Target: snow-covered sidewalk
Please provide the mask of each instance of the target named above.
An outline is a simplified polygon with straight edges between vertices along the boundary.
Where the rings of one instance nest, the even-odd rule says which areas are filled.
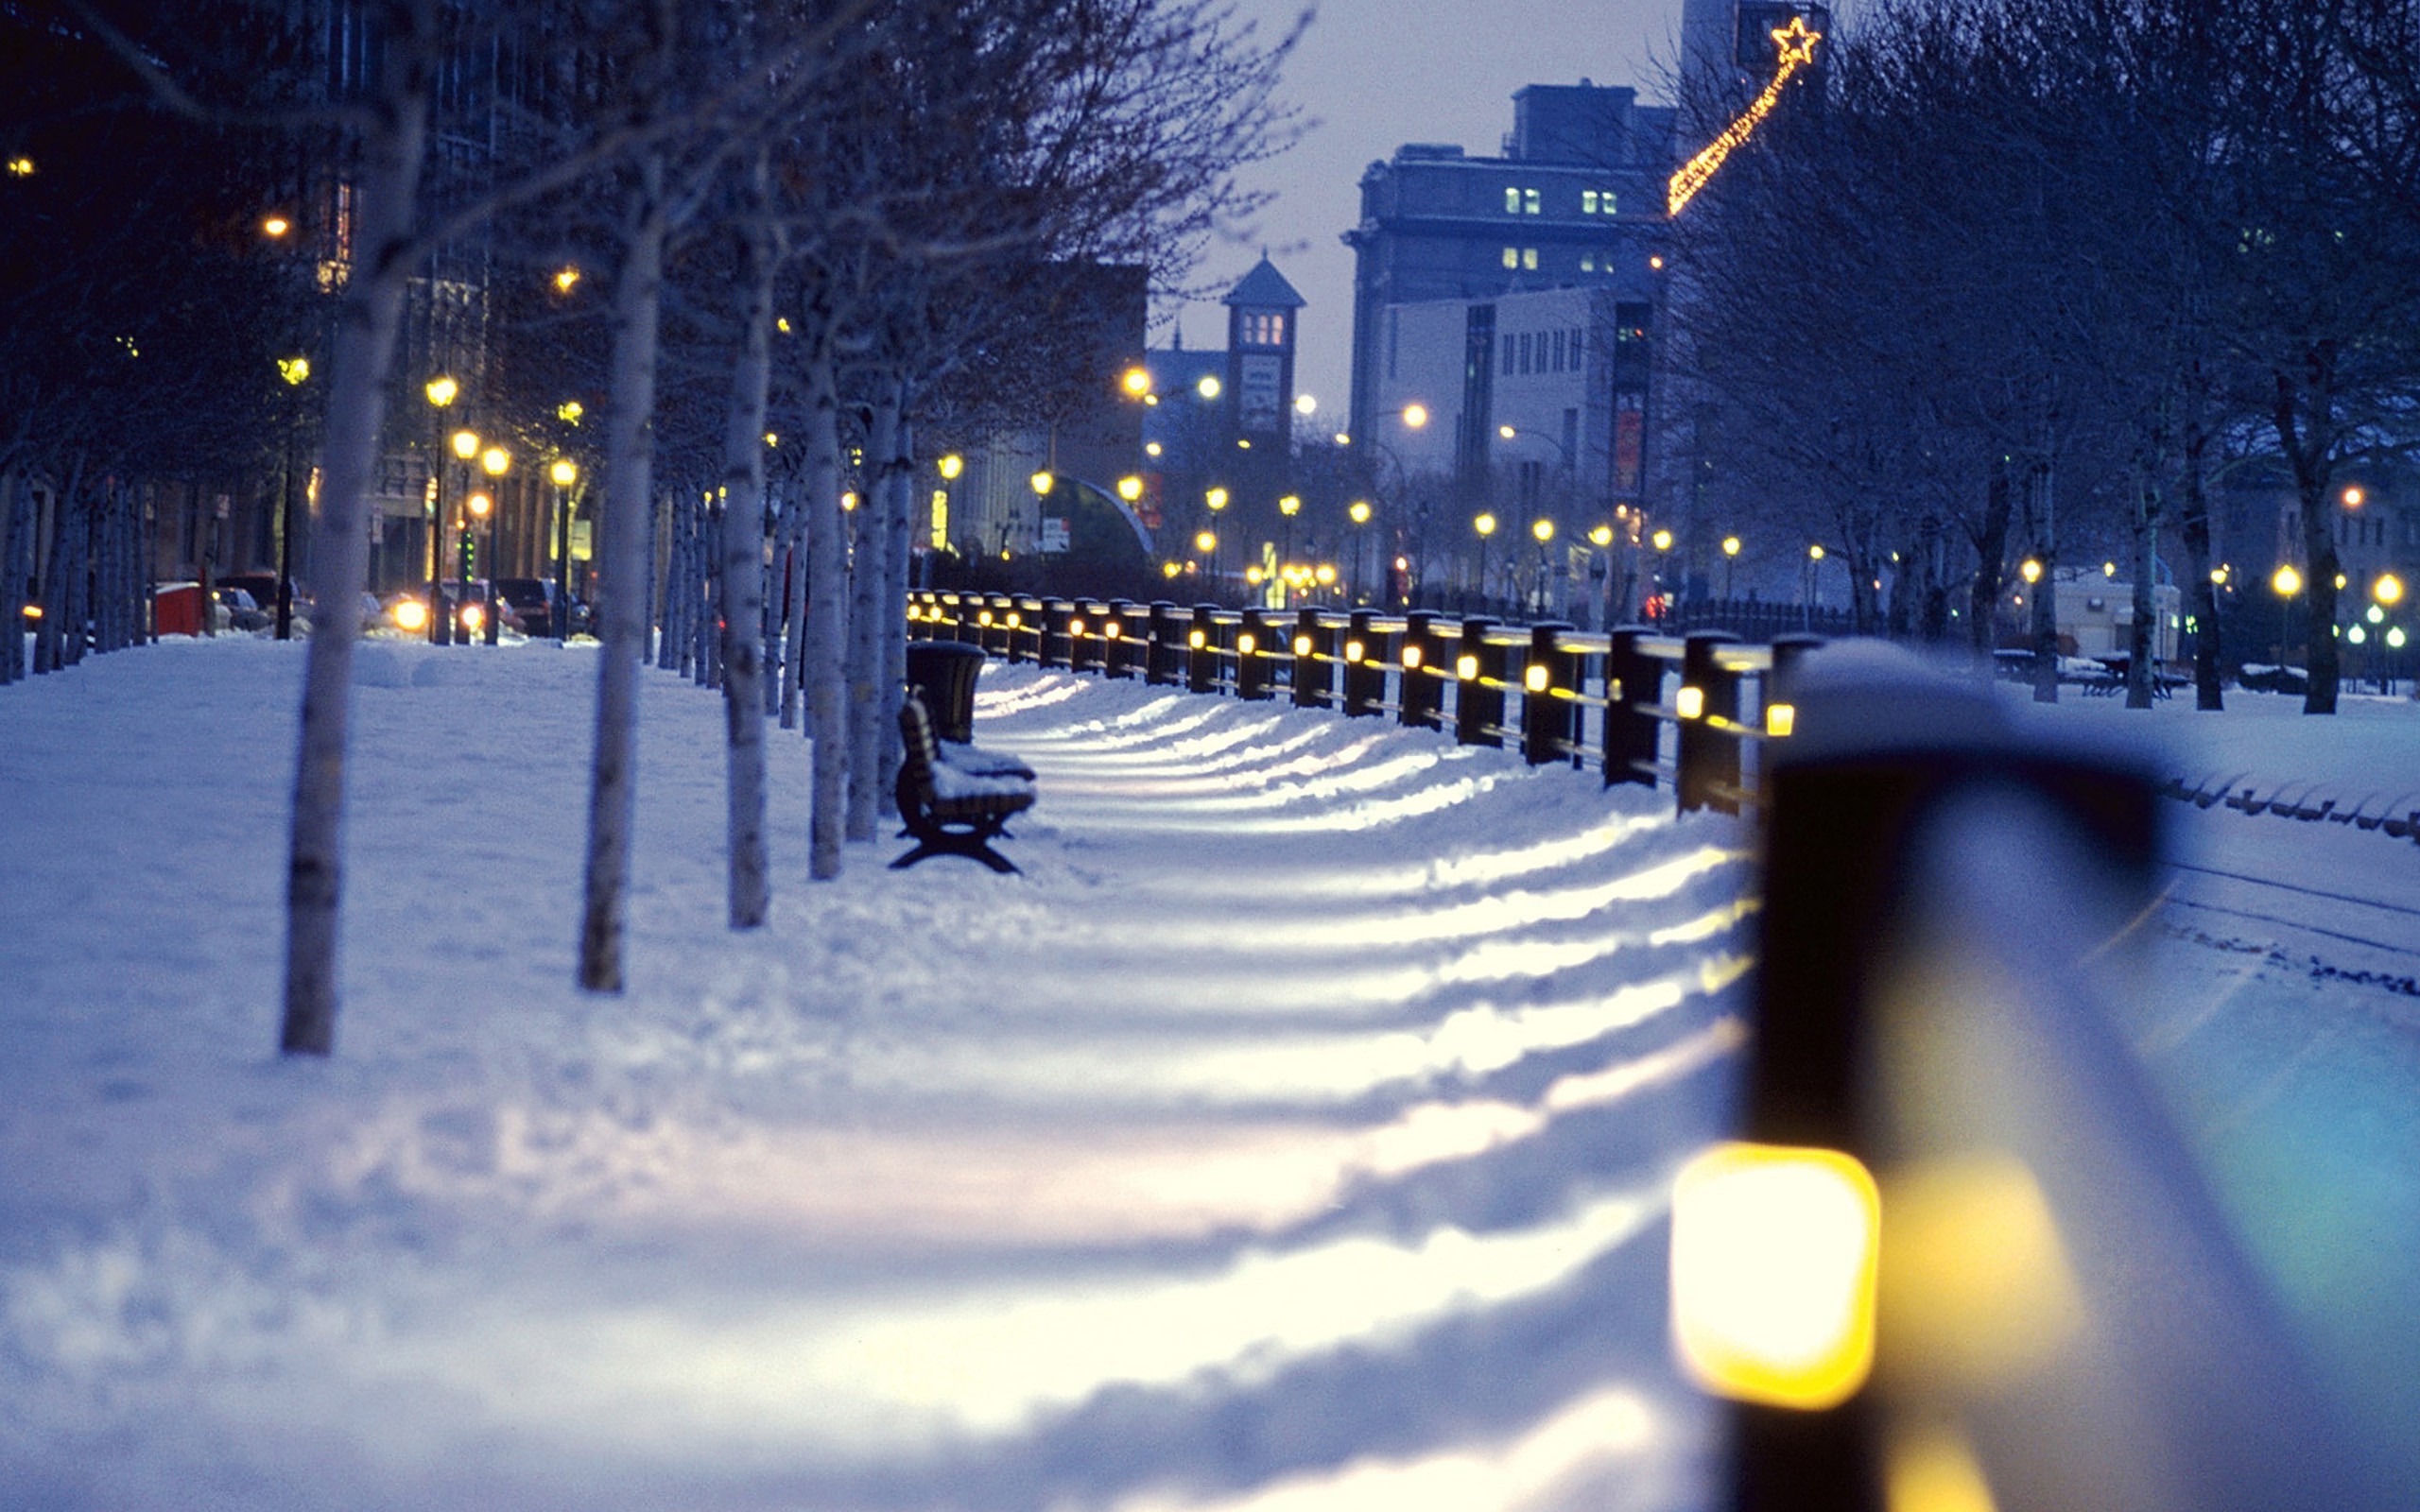
[[[1665,1364],[1660,1224],[1669,1171],[1720,1128],[1739,1028],[1743,861],[1728,820],[1672,821],[1668,799],[1385,726],[996,665],[985,672],[977,738],[1037,767],[1043,800],[1006,845],[1024,879],[949,860],[887,872],[903,841],[856,849],[840,884],[804,885],[804,743],[774,740],[774,923],[746,938],[721,928],[719,697],[648,675],[631,994],[589,1000],[571,989],[593,662],[583,651],[367,647],[356,721],[339,1053],[325,1065],[274,1058],[284,821],[301,647],[242,641],[150,648],[0,698],[0,1505],[71,1508],[926,1508],[1680,1507],[1701,1500],[1709,1417]]]

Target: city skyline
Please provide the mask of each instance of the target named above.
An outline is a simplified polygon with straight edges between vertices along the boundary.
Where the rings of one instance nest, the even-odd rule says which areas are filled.
[[[1213,243],[1188,283],[1211,292],[1184,305],[1180,323],[1186,346],[1216,348],[1226,340],[1218,297],[1253,266],[1264,249],[1309,302],[1303,316],[1297,384],[1340,426],[1349,401],[1354,255],[1340,240],[1358,218],[1358,180],[1371,162],[1389,158],[1405,142],[1455,143],[1477,156],[1494,156],[1512,124],[1512,94],[1528,83],[1632,85],[1649,101],[1665,100],[1664,70],[1677,51],[1682,0],[1612,0],[1588,11],[1595,39],[1581,35],[1582,12],[1540,0],[1507,0],[1480,23],[1466,7],[1393,7],[1377,0],[1325,0],[1286,71],[1286,97],[1300,107],[1307,129],[1291,152],[1244,170],[1243,183],[1276,197],[1235,240]],[[1239,14],[1280,35],[1303,7],[1295,0],[1240,0]],[[1164,348],[1173,338],[1172,307],[1156,307],[1150,344]],[[1421,79],[1423,90],[1401,88],[1404,78]]]

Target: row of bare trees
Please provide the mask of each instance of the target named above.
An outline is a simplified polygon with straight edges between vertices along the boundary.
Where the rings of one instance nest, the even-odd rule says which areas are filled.
[[[2039,696],[2054,696],[2056,566],[2077,547],[2133,565],[2132,702],[2152,698],[2155,557],[2165,540],[2180,547],[2201,706],[2221,703],[2211,503],[2228,468],[2265,459],[2292,477],[2310,605],[2308,712],[2336,709],[2339,472],[2353,462],[2403,454],[2420,439],[2420,2],[2393,0],[1883,0],[1826,41],[1822,68],[1676,225],[1675,369],[1703,404],[1695,444],[1726,510],[1775,512],[1845,558],[1861,625],[1878,628],[1887,614],[1927,639],[1950,640],[1954,610],[1979,651],[1990,651],[1998,605],[2023,558],[2047,568],[2029,598]],[[1729,101],[1703,90],[1695,112],[1717,117]]]
[[[638,677],[648,644],[658,500],[670,489],[711,495],[685,559],[722,630],[712,658],[729,712],[730,921],[737,929],[765,923],[772,884],[765,830],[767,710],[813,739],[810,876],[838,877],[848,840],[873,840],[891,781],[918,438],[929,427],[1028,420],[990,378],[1046,318],[1026,295],[1071,265],[1134,264],[1175,278],[1203,237],[1248,207],[1236,170],[1281,145],[1288,120],[1273,93],[1290,37],[1262,35],[1220,0],[533,0],[458,9],[441,0],[334,0],[299,9],[310,23],[361,26],[372,66],[348,89],[314,91],[304,69],[285,98],[262,98],[273,59],[205,49],[153,8],[70,4],[71,24],[109,42],[160,106],[206,129],[283,128],[347,167],[352,256],[336,293],[313,566],[319,608],[309,646],[294,793],[283,1049],[324,1056],[334,1041],[351,680],[368,559],[365,505],[389,435],[399,340],[413,283],[440,253],[476,237],[499,260],[572,258],[597,292],[586,330],[562,335],[562,351],[592,352],[605,404],[597,510],[598,674],[579,982],[594,992],[624,988],[637,782]],[[466,158],[442,128],[461,80],[510,56],[523,87],[493,153]],[[786,645],[788,689],[767,688],[767,640]],[[766,635],[769,588],[789,617]]]

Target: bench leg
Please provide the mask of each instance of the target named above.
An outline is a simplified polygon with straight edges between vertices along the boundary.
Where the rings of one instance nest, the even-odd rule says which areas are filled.
[[[906,869],[925,860],[942,855],[958,855],[980,862],[997,873],[1022,875],[1018,868],[988,844],[985,836],[978,834],[942,834],[922,836],[915,847],[890,864],[890,869]]]

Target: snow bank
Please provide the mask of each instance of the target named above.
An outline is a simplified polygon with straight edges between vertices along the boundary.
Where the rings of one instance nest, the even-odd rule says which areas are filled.
[[[773,739],[774,922],[745,938],[722,929],[719,700],[659,674],[646,682],[631,992],[595,1000],[571,989],[594,657],[582,649],[366,646],[355,715],[339,1053],[324,1065],[276,1060],[284,821],[302,647],[240,640],[159,646],[0,694],[0,1505],[54,1507],[1002,1508],[1680,1507],[1703,1500],[1708,1418],[1664,1362],[1660,1225],[1668,1171],[1720,1128],[1740,1031],[1744,864],[1728,820],[1672,821],[1668,799],[1387,726],[996,665],[985,671],[977,736],[1037,768],[1041,799],[1006,844],[1024,879],[949,860],[889,873],[899,841],[855,850],[840,884],[804,885],[805,745]]]

